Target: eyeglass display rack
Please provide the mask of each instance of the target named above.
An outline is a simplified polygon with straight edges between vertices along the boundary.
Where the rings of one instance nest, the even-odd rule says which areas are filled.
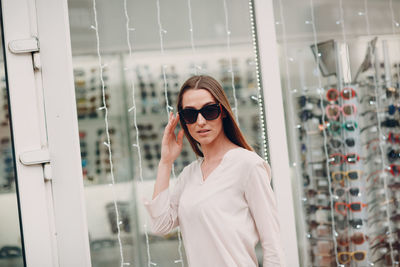
[[[357,80],[333,84],[328,82],[321,88],[309,88],[293,94],[295,105],[298,159],[302,162],[297,168],[302,210],[304,221],[305,243],[307,255],[303,255],[303,266],[398,266],[399,256],[399,228],[400,216],[398,206],[400,184],[399,180],[400,170],[400,138],[399,63],[390,63],[387,41],[378,41],[376,46],[383,50],[383,59],[375,51],[376,39],[367,43],[367,54]]]

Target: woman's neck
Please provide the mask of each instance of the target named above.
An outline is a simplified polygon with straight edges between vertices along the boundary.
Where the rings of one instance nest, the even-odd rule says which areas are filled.
[[[201,146],[204,157],[203,163],[204,162],[208,163],[213,162],[219,161],[222,159],[226,152],[234,148],[238,147],[238,146],[230,141],[226,136],[222,136],[221,138],[218,138],[211,143],[210,144]]]

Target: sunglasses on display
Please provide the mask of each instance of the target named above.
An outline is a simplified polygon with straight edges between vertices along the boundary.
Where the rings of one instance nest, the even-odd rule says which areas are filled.
[[[334,190],[334,194],[339,198],[345,196],[345,193],[348,192],[351,196],[356,197],[360,195],[360,189],[356,187],[351,187],[353,188],[337,188]]]
[[[393,162],[400,158],[400,150],[398,150],[390,149],[387,154],[387,157],[390,162]]]
[[[381,126],[383,127],[392,128],[400,126],[399,120],[395,119],[391,119],[387,118],[385,120],[381,122]]]
[[[355,97],[356,97],[356,93],[354,89],[349,87],[347,88],[345,88],[339,92],[340,91],[335,88],[332,88],[327,91],[326,96],[327,100],[330,101],[337,101],[340,95],[343,99],[347,100],[351,99]]]
[[[389,172],[394,176],[398,176],[400,173],[400,165],[391,164],[388,169]]]
[[[199,110],[192,108],[187,108],[183,109],[178,112],[180,116],[182,122],[186,124],[192,124],[196,122],[199,113],[207,120],[213,120],[217,119],[222,111],[222,108],[219,103],[208,105],[207,105],[203,107]]]
[[[334,104],[329,104],[331,105],[327,105],[325,110],[328,118],[331,119],[337,120],[342,112],[343,116],[351,116],[355,114],[357,109],[356,110],[356,106],[353,104],[346,104],[342,106],[341,106]]]
[[[361,211],[363,207],[367,207],[367,204],[366,204],[359,202],[346,203],[342,202],[339,202],[335,203],[335,210],[340,214],[346,216],[347,214],[347,210],[349,210],[353,212],[359,212]]]
[[[387,98],[391,98],[393,97],[397,99],[398,97],[399,99],[399,92],[395,89],[397,88],[391,87],[387,87],[385,91],[386,91],[386,96]]]
[[[340,153],[336,153],[329,156],[329,163],[332,165],[339,165],[344,163],[353,164],[357,163],[360,159],[360,157],[358,154],[354,153],[350,153],[346,155]]]
[[[400,113],[400,106],[398,105],[396,105],[396,106],[392,104],[388,106],[388,110],[387,111],[389,115],[394,115],[397,109]]]
[[[345,146],[343,145],[346,145],[348,147],[354,147],[355,145],[355,139],[353,138],[346,138],[344,141],[344,143],[342,140],[334,138],[332,138],[331,140],[330,138],[329,145],[334,149],[338,149]]]
[[[394,144],[400,144],[400,134],[391,132],[389,132],[387,138],[386,137],[387,142]]]
[[[352,259],[355,261],[362,261],[365,259],[366,255],[366,251],[355,251],[353,252],[340,252],[337,254],[338,260],[341,264],[345,264],[349,263]]]
[[[309,205],[307,208],[307,212],[308,214],[312,214],[316,212],[318,210],[329,210],[332,208],[328,205],[329,206],[317,205]]]
[[[342,171],[332,172],[331,177],[335,182],[341,182],[346,178],[351,181],[354,181],[359,179],[362,175],[362,171],[360,170],[352,170],[350,171]]]
[[[319,115],[315,115],[311,110],[305,109],[307,110],[302,110],[300,114],[299,115],[300,118],[302,122],[304,122],[308,120],[314,118],[318,118],[321,122],[322,120],[322,116]]]
[[[349,237],[347,234],[340,234],[337,239],[337,243],[341,246],[347,247],[351,243],[355,244],[356,245],[361,245],[369,238],[360,232],[357,232],[355,233]]]
[[[354,219],[346,220],[348,219],[340,220],[335,221],[335,225],[340,229],[342,230],[346,229],[349,224],[353,229],[358,229],[362,227],[363,226],[363,222],[362,219],[361,219],[357,218],[359,219]]]
[[[328,124],[328,129],[331,133],[335,134],[339,134],[341,133],[341,129],[344,129],[348,131],[355,131],[355,128],[356,130],[358,126],[356,122],[352,121],[348,121],[343,123],[343,124],[337,121],[330,121]]]
[[[321,100],[317,97],[310,97],[302,95],[298,97],[298,103],[301,108],[304,108],[307,104],[307,102],[313,104],[315,104],[319,106],[321,105]]]

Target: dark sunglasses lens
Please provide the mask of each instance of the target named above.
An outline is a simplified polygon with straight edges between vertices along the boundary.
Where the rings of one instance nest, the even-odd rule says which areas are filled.
[[[351,115],[355,113],[355,106],[353,105],[344,105],[343,108],[343,113],[346,115]]]
[[[398,166],[394,165],[390,167],[392,168],[391,169],[394,175],[397,175],[399,173],[399,169]]]
[[[341,197],[345,194],[345,190],[340,188],[338,190],[337,188],[335,192],[338,197]]]
[[[347,138],[345,141],[346,145],[349,147],[353,147],[355,144],[355,140],[352,138]]]
[[[185,123],[190,124],[194,123],[197,119],[198,111],[193,109],[183,109],[181,112],[181,114]]]
[[[343,180],[343,178],[344,178],[342,173],[338,172],[333,174],[332,173],[332,178],[337,181],[338,181],[338,182]]]
[[[353,131],[357,128],[357,124],[354,122],[346,122],[345,124],[345,128],[349,131]]]
[[[362,220],[360,219],[357,219],[353,220],[349,220],[350,225],[354,228],[360,228],[362,225]]]
[[[335,164],[336,165],[342,163],[342,156],[340,155],[333,155],[330,159],[331,164]]]
[[[388,112],[391,116],[392,115],[395,113],[396,109],[397,108],[393,105],[389,105],[388,108]]]
[[[334,148],[338,148],[340,147],[342,143],[341,141],[336,139],[332,139],[331,142],[331,146]]]
[[[341,128],[341,127],[340,123],[336,122],[330,122],[329,127],[329,129],[333,132],[339,132]]]
[[[361,209],[361,205],[358,203],[352,203],[351,205],[350,203],[350,208],[354,211],[360,211]]]
[[[349,171],[348,174],[349,179],[352,180],[357,180],[359,177],[359,175],[357,171]]]
[[[351,88],[346,88],[344,89],[343,89],[342,93],[342,97],[345,99],[349,99],[355,96],[355,91]]]
[[[347,162],[350,163],[356,163],[358,160],[358,155],[356,154],[351,154],[347,155]]]
[[[327,94],[327,98],[329,101],[333,101],[337,100],[338,96],[338,91],[336,89],[332,88],[333,89],[328,90]]]
[[[351,188],[350,187],[349,192],[352,196],[358,196],[359,192],[359,188]]]
[[[345,253],[341,254],[340,254],[339,258],[340,262],[344,263],[349,261],[350,260],[350,256],[347,254],[343,254]]]
[[[353,255],[354,259],[358,261],[363,261],[365,258],[365,253],[360,251],[361,252],[355,252]]]
[[[208,105],[210,106],[203,107],[200,112],[201,112],[202,116],[207,120],[212,120],[216,119],[219,115],[220,113],[220,109],[218,105]]]
[[[299,105],[302,109],[306,104],[306,97],[304,96],[300,96],[298,100]]]
[[[356,233],[351,237],[351,241],[355,244],[359,245],[363,243],[364,243],[364,234],[362,233]]]

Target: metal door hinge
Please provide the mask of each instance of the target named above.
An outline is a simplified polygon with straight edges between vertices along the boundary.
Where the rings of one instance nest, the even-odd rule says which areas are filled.
[[[11,52],[15,54],[27,53],[32,52],[39,52],[39,42],[38,38],[34,37],[27,39],[23,39],[13,40],[8,43],[8,46]]]

